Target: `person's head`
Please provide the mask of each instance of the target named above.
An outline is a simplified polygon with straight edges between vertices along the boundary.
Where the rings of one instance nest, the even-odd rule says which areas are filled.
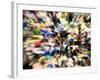
[[[91,61],[90,61],[89,57],[83,57],[84,63],[85,65],[90,66],[91,65]]]
[[[42,56],[41,58],[40,56],[39,63],[42,65],[46,64],[47,58],[45,56]]]
[[[83,61],[83,60],[79,61],[78,62],[78,66],[85,66],[85,65]]]
[[[70,47],[71,52],[73,49],[73,47]]]
[[[29,51],[27,48],[26,53],[32,53],[33,52],[30,48]]]

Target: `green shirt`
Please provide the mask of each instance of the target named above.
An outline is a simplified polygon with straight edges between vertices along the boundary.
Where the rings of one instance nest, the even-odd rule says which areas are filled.
[[[40,35],[40,30],[38,28],[34,28],[36,29],[32,29],[34,30],[32,31],[34,35]]]

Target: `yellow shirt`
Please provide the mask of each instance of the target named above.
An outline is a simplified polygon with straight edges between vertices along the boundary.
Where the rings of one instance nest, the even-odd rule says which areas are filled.
[[[34,21],[32,18],[29,18],[29,21],[31,25],[35,22]]]

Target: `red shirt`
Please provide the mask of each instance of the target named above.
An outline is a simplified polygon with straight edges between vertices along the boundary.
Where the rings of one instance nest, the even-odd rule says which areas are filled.
[[[41,40],[36,42],[35,43],[35,47],[40,47],[42,42]]]

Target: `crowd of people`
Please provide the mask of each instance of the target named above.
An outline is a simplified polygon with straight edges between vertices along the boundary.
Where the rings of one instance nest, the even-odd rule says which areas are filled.
[[[64,12],[40,11],[27,10],[23,10],[23,69],[36,69],[53,68],[72,67],[77,67],[90,66],[91,64],[91,25],[91,15],[90,13]]]

